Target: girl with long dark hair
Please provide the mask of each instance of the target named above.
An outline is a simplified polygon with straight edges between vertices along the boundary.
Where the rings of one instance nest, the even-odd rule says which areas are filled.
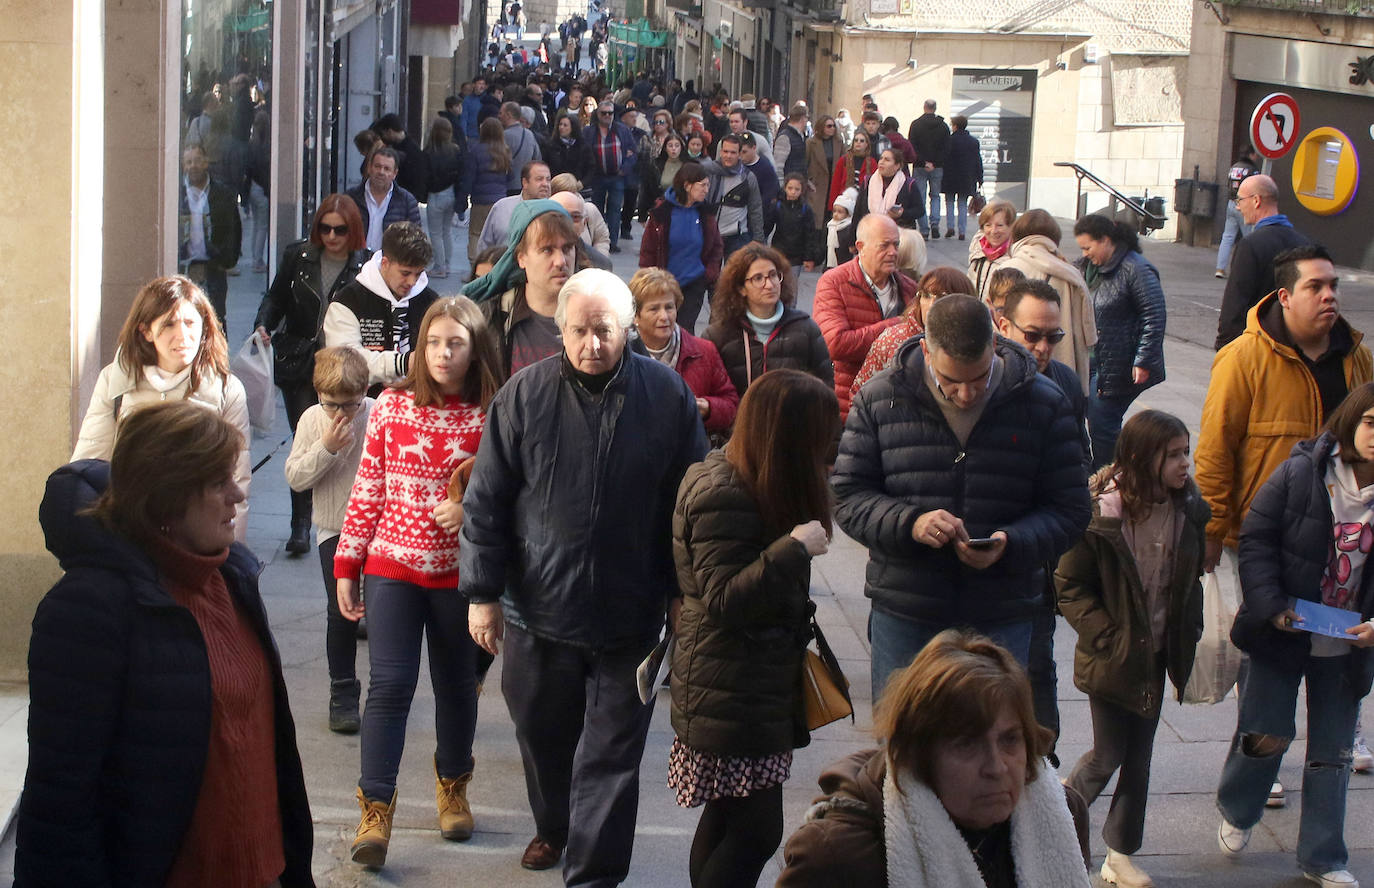
[[[361,735],[361,772],[356,795],[362,814],[350,855],[354,861],[375,869],[386,861],[396,800],[397,774],[405,743],[406,725],[417,681],[422,640],[426,639],[436,707],[437,743],[434,758],[439,829],[444,838],[462,841],[472,836],[473,818],[465,793],[473,771],[472,747],[476,723],[476,646],[467,633],[467,600],[457,594],[458,532],[462,508],[446,496],[450,477],[464,459],[477,454],[487,406],[499,386],[499,364],[482,312],[467,297],[457,296],[434,302],[421,322],[416,349],[424,359],[411,361],[406,378],[380,396],[369,419],[361,462],[350,497],[334,560],[339,611],[351,621],[368,615],[370,677]],[[359,575],[364,576],[366,608],[359,593]]]
[[[810,560],[826,551],[832,530],[826,459],[838,429],[838,404],[832,389],[805,372],[781,369],[761,375],[742,400],[730,443],[687,471],[680,489],[674,516],[674,550],[683,597],[671,673],[673,727],[676,734],[669,761],[669,783],[682,807],[704,806],[690,853],[689,871],[692,888],[754,885],[782,836],[782,785],[789,775],[793,749],[807,744],[810,736],[796,723],[800,674],[808,633]]]
[[[1152,883],[1130,858],[1142,845],[1153,746],[1168,676],[1180,700],[1191,673],[1202,620],[1202,571],[1206,525],[1210,512],[1189,476],[1189,432],[1181,420],[1167,413],[1147,409],[1132,417],[1120,431],[1112,462],[1093,475],[1094,515],[1082,539],[1060,561],[1054,578],[1061,612],[1078,634],[1074,672],[1075,685],[1089,696],[1094,746],[1079,759],[1066,782],[1091,805],[1119,769],[1118,783],[1102,831],[1108,851],[1100,873],[1105,883],[1142,887]]]

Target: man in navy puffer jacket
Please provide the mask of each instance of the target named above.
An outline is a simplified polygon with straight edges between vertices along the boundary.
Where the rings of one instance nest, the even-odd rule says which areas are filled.
[[[928,312],[925,336],[901,347],[890,368],[868,381],[851,407],[833,477],[839,525],[869,549],[865,593],[872,601],[869,629],[875,699],[892,671],[906,666],[930,638],[948,627],[969,626],[1006,646],[1024,664],[1027,660],[1033,615],[1043,606],[1044,564],[1056,562],[1086,528],[1091,510],[1079,437],[1070,405],[1056,385],[1038,372],[1034,359],[1017,345],[994,336],[987,308],[973,297],[951,295],[937,302]]]

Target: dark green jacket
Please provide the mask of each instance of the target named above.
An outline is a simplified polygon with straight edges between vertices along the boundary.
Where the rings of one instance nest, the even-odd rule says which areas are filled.
[[[721,451],[712,451],[705,461],[689,468],[680,487],[673,519],[674,554],[684,602],[676,636],[671,675],[671,722],[678,738],[693,749],[723,755],[758,757],[806,745],[810,738],[801,719],[800,691],[803,652],[808,639],[810,558],[801,542],[767,528],[753,498]]]
[[[1152,678],[1157,667],[1142,583],[1123,534],[1119,508],[1103,510],[1103,497],[1116,497],[1111,493],[1095,497],[1092,520],[1080,541],[1060,559],[1054,578],[1060,611],[1078,634],[1074,670],[1074,684],[1083,692],[1145,716],[1158,712],[1162,701],[1157,699]],[[1167,672],[1180,699],[1192,670],[1196,647],[1203,626],[1201,579],[1206,526],[1210,511],[1190,480],[1183,506],[1183,524],[1174,544],[1173,574],[1169,582],[1164,654]]]

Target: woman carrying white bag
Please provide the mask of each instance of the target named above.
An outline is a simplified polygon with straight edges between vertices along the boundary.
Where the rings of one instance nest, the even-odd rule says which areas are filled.
[[[246,538],[247,496],[251,480],[250,425],[244,387],[230,372],[227,344],[215,312],[204,292],[184,275],[157,278],[140,289],[118,336],[116,358],[100,372],[71,460],[111,458],[119,420],[140,406],[179,398],[217,411],[240,431],[244,442],[235,467],[235,479],[246,498],[236,506],[235,539],[241,542]]]

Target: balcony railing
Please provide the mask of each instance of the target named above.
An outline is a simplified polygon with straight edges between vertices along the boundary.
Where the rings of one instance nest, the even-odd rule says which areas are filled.
[[[1259,8],[1286,11],[1361,17],[1374,17],[1374,0],[1219,0],[1222,6]]]

